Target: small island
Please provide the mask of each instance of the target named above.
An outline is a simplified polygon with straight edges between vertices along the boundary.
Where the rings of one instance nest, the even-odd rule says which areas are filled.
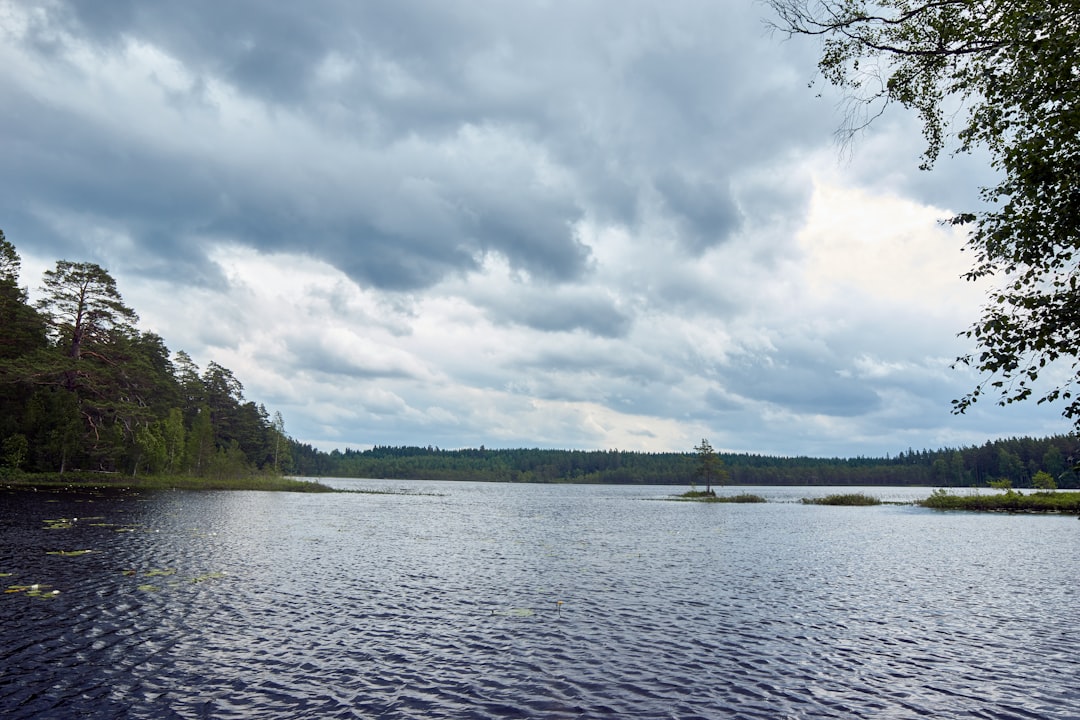
[[[844,506],[870,506],[882,504],[880,499],[863,493],[842,493],[840,494],[833,494],[822,497],[812,498],[802,498],[801,502],[804,504],[819,505]]]
[[[729,473],[708,440],[703,438],[700,445],[694,447],[697,454],[698,466],[695,475],[703,480],[706,486],[705,490],[699,490],[694,486],[688,491],[672,498],[681,501],[716,503],[765,503],[766,499],[758,495],[748,493],[726,496],[718,496],[711,486],[715,484],[721,484],[729,478]]]
[[[989,482],[991,487],[1005,492],[983,495],[976,491],[965,495],[959,495],[945,489],[935,489],[929,497],[916,503],[923,507],[941,510],[958,510],[980,512],[1037,513],[1080,514],[1080,491],[1058,491],[1054,477],[1048,472],[1038,471],[1031,478],[1034,492],[1027,494],[1014,489],[1008,478]]]
[[[685,493],[670,498],[679,501],[701,502],[712,503],[763,503],[767,502],[766,498],[759,495],[748,493],[743,493],[735,495],[716,495],[714,491],[702,491],[692,490]]]

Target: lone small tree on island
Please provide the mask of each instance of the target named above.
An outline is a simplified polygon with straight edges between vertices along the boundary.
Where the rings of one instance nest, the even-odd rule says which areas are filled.
[[[706,486],[705,495],[715,495],[711,484],[722,484],[728,475],[727,471],[723,466],[723,462],[716,454],[713,448],[707,439],[703,438],[700,445],[693,447],[698,455],[698,465],[695,476],[702,478]]]
[[[1052,492],[1057,489],[1057,484],[1054,478],[1050,473],[1040,470],[1033,475],[1032,480],[1033,487],[1037,490],[1045,492]]]

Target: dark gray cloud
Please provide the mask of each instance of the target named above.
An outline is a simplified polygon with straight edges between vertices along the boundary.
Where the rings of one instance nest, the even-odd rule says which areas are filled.
[[[844,362],[834,357],[824,357],[803,353],[778,353],[768,356],[744,357],[724,371],[724,380],[729,391],[749,400],[766,402],[792,412],[850,417],[869,415],[881,406],[881,399],[871,384],[843,369]]]
[[[488,317],[496,324],[517,324],[545,332],[564,332],[583,331],[591,335],[606,338],[624,337],[629,330],[633,317],[624,309],[620,308],[611,296],[603,292],[553,289],[543,292],[532,291],[527,286],[492,296],[485,293]]]
[[[589,252],[575,237],[573,225],[588,216],[638,227],[654,190],[688,250],[700,254],[738,229],[741,218],[726,177],[740,164],[777,154],[791,139],[758,136],[759,124],[742,118],[783,115],[773,95],[755,97],[758,80],[743,76],[745,66],[778,54],[755,37],[736,46],[699,31],[701,23],[730,24],[736,11],[696,3],[660,11],[646,2],[612,16],[601,4],[557,8],[532,3],[448,5],[413,2],[371,5],[328,1],[296,4],[194,2],[175,5],[115,1],[49,4],[22,38],[26,51],[55,72],[94,73],[94,68],[72,67],[74,51],[119,58],[136,42],[155,47],[184,69],[186,88],[167,88],[174,116],[162,119],[160,111],[109,123],[84,104],[38,101],[8,79],[6,105],[29,111],[0,117],[7,126],[5,149],[34,148],[31,156],[3,171],[7,185],[25,188],[45,213],[60,207],[123,229],[134,244],[176,257],[171,265],[208,282],[216,278],[200,257],[202,235],[273,250],[302,246],[366,284],[400,290],[425,288],[454,273],[471,271],[485,253],[497,253],[543,282],[574,281],[588,270]],[[206,117],[229,112],[228,102],[246,102],[261,156],[241,146],[246,136],[207,125]],[[298,146],[283,126],[299,123],[331,131],[315,147]],[[168,270],[121,253],[110,261],[150,272]],[[72,243],[36,229],[34,234],[63,253]],[[24,207],[26,198],[15,192],[0,211]],[[222,144],[220,153],[203,152],[201,142]],[[232,100],[220,98],[221,83],[237,95]],[[19,122],[19,117],[47,118],[46,124]]]
[[[732,198],[730,188],[712,179],[692,181],[673,173],[659,176],[656,180],[657,189],[661,194],[665,204],[681,227],[680,238],[690,252],[698,255],[726,239],[740,227],[741,215]]]

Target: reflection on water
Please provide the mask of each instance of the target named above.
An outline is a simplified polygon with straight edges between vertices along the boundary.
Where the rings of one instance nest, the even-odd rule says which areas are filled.
[[[0,596],[0,711],[5,717],[176,718],[310,717],[314,718],[697,717],[794,718],[909,717],[1074,718],[1079,704],[1075,580],[1080,569],[1076,518],[936,513],[908,506],[844,508],[799,505],[798,498],[827,489],[755,488],[775,502],[763,505],[714,505],[656,502],[672,488],[334,481],[343,486],[418,490],[414,495],[241,493],[69,494],[0,491],[0,586],[13,590]],[[926,490],[866,489],[890,501],[923,497]]]

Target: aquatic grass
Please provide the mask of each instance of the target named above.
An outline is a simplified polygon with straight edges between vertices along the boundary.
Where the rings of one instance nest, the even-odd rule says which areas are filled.
[[[800,501],[804,504],[819,505],[846,506],[866,506],[881,505],[881,500],[875,497],[867,495],[863,493],[843,493],[829,495],[817,498],[804,498]]]
[[[958,495],[943,489],[937,489],[927,498],[916,502],[921,507],[942,510],[955,510],[981,512],[1040,513],[1080,514],[1080,492],[1041,491],[1028,494],[1013,490],[1002,493]]]
[[[46,554],[49,555],[67,557],[76,557],[88,554],[94,551],[86,548],[81,550],[61,551],[47,551]]]

